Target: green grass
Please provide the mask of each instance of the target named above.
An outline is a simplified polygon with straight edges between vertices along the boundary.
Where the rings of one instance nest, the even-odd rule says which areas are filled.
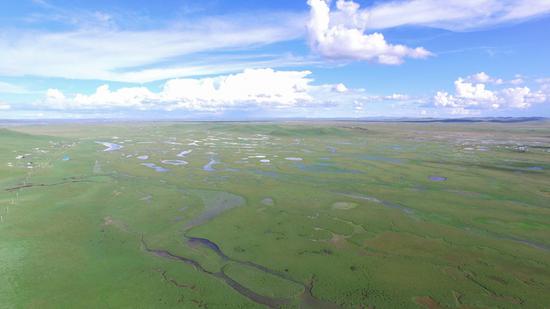
[[[282,298],[289,297],[297,297],[304,292],[302,286],[297,284],[263,272],[253,267],[235,263],[230,263],[224,268],[224,272],[230,277],[260,294],[272,297],[278,297]]]
[[[222,272],[247,290],[270,299],[285,299],[289,308],[307,307],[318,308],[331,304],[346,308],[416,308],[430,305],[445,308],[545,308],[550,302],[550,171],[550,122],[502,124],[330,123],[143,123],[25,126],[0,130],[0,308],[260,308],[265,306],[220,278]],[[203,270],[178,260],[147,251],[145,246],[197,262]],[[121,143],[123,149],[107,153],[96,141]],[[212,173],[202,169],[212,156],[221,162]],[[163,174],[140,165],[146,161],[170,169]],[[163,159],[183,159],[190,164],[183,166],[162,165]],[[210,240],[211,245],[188,242],[190,236]],[[514,150],[518,142],[529,146],[527,153]],[[447,176],[447,181],[431,182],[430,176]],[[177,158],[178,152],[193,149],[185,158]],[[301,162],[287,161],[286,157],[303,157]],[[265,156],[271,163],[263,164],[257,156]],[[148,161],[137,160],[138,155],[149,155]],[[306,299],[309,288],[315,301]],[[272,198],[272,206],[261,202]]]

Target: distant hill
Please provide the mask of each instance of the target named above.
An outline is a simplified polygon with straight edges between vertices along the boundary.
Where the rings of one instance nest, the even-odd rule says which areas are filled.
[[[462,118],[440,119],[418,119],[398,120],[396,121],[409,122],[436,122],[455,123],[482,122],[505,123],[532,122],[537,121],[543,121],[548,119],[544,117],[476,117],[474,118]]]
[[[35,119],[23,119],[19,120],[11,119],[0,119],[0,127],[24,125],[36,125],[59,124],[67,123],[68,124],[86,124],[109,123],[138,122],[214,122],[222,123],[245,122],[329,122],[333,121],[356,122],[403,122],[426,123],[436,122],[441,123],[478,123],[482,122],[501,123],[518,123],[525,122],[546,121],[550,118],[540,117],[477,117],[455,118],[402,118],[380,117],[372,117],[368,118],[273,118],[251,119],[178,119],[177,118],[171,119]]]

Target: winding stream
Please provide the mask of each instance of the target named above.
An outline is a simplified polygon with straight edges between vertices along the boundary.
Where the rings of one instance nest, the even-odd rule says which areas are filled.
[[[198,271],[221,280],[228,286],[240,294],[252,301],[273,308],[278,308],[290,305],[297,300],[293,298],[280,298],[267,296],[259,294],[238,282],[233,279],[225,273],[225,268],[230,262],[250,267],[264,273],[298,285],[302,287],[303,291],[298,300],[304,305],[315,308],[339,308],[334,304],[322,301],[316,298],[312,293],[314,281],[313,279],[307,284],[295,279],[286,272],[274,270],[262,265],[249,261],[244,261],[233,258],[225,254],[218,244],[209,239],[205,238],[188,236],[187,234],[192,228],[205,223],[225,211],[238,206],[244,205],[246,203],[243,197],[224,192],[216,194],[208,190],[194,190],[193,193],[197,194],[201,197],[205,208],[203,212],[189,221],[184,226],[184,232],[183,236],[185,245],[192,247],[200,246],[213,252],[221,258],[226,263],[221,267],[220,271],[214,272],[207,270],[197,261],[190,258],[177,255],[167,250],[150,248],[142,236],[141,241],[143,248],[148,252],[163,258],[175,260],[192,266]]]
[[[166,250],[160,249],[154,249],[150,248],[142,237],[141,242],[144,250],[159,257],[175,260],[193,266],[196,270],[208,275],[215,277],[224,281],[229,286],[240,294],[257,303],[265,305],[272,308],[277,308],[283,305],[289,304],[290,300],[274,298],[261,295],[247,288],[226,275],[223,268],[218,272],[212,272],[202,267],[200,263],[194,260],[174,254]]]
[[[220,271],[216,272],[212,272],[204,268],[198,261],[185,257],[174,254],[169,251],[161,249],[153,249],[148,246],[142,236],[141,242],[144,250],[159,257],[175,260],[193,266],[196,270],[208,275],[215,277],[221,280],[238,293],[255,302],[273,308],[279,308],[282,306],[291,304],[293,299],[271,297],[262,295],[255,292],[231,278],[224,271],[227,264],[222,267]],[[315,308],[339,308],[337,305],[317,299],[312,293],[314,281],[313,279],[307,284],[294,279],[287,274],[266,267],[249,261],[241,261],[229,257],[222,252],[218,245],[208,239],[202,238],[186,237],[189,242],[196,242],[203,245],[216,253],[225,260],[256,268],[259,271],[266,273],[302,286],[304,290],[300,297],[301,302],[306,305]]]

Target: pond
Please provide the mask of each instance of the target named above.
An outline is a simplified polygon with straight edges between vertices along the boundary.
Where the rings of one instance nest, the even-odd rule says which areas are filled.
[[[118,144],[107,142],[102,142],[96,141],[96,143],[100,144],[106,147],[108,147],[102,151],[106,152],[109,152],[121,149],[123,146]]]
[[[286,157],[285,160],[294,161],[302,161],[303,159],[299,157]]]
[[[207,164],[203,166],[203,170],[211,172],[216,170],[212,167],[212,166],[216,164],[221,163],[213,158],[207,163]]]
[[[194,189],[196,190],[185,190],[184,192],[198,196],[202,200],[203,208],[202,212],[184,225],[184,230],[192,229],[190,228],[201,225],[211,220],[227,210],[240,206],[246,205],[246,201],[243,197],[227,192],[222,191],[204,190]]]
[[[166,164],[178,166],[183,165],[185,165],[189,163],[183,160],[162,160],[161,163]]]
[[[141,165],[151,168],[158,172],[165,172],[169,171],[169,170],[163,167],[157,165],[153,163],[141,163]]]
[[[177,154],[178,157],[184,157],[192,152],[192,150],[184,150]]]
[[[347,210],[352,209],[358,206],[358,204],[350,202],[334,202],[331,208],[335,210]]]
[[[273,206],[274,204],[274,200],[271,198],[268,197],[263,199],[262,198],[261,203],[267,206]]]

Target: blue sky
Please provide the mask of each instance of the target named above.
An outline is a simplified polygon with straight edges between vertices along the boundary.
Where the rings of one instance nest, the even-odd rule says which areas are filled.
[[[106,1],[21,0],[2,3],[0,11],[0,118],[171,118],[194,119],[245,119],[291,117],[453,117],[476,116],[550,116],[550,0],[470,0],[348,1],[344,0],[230,1],[211,0],[203,1]]]

